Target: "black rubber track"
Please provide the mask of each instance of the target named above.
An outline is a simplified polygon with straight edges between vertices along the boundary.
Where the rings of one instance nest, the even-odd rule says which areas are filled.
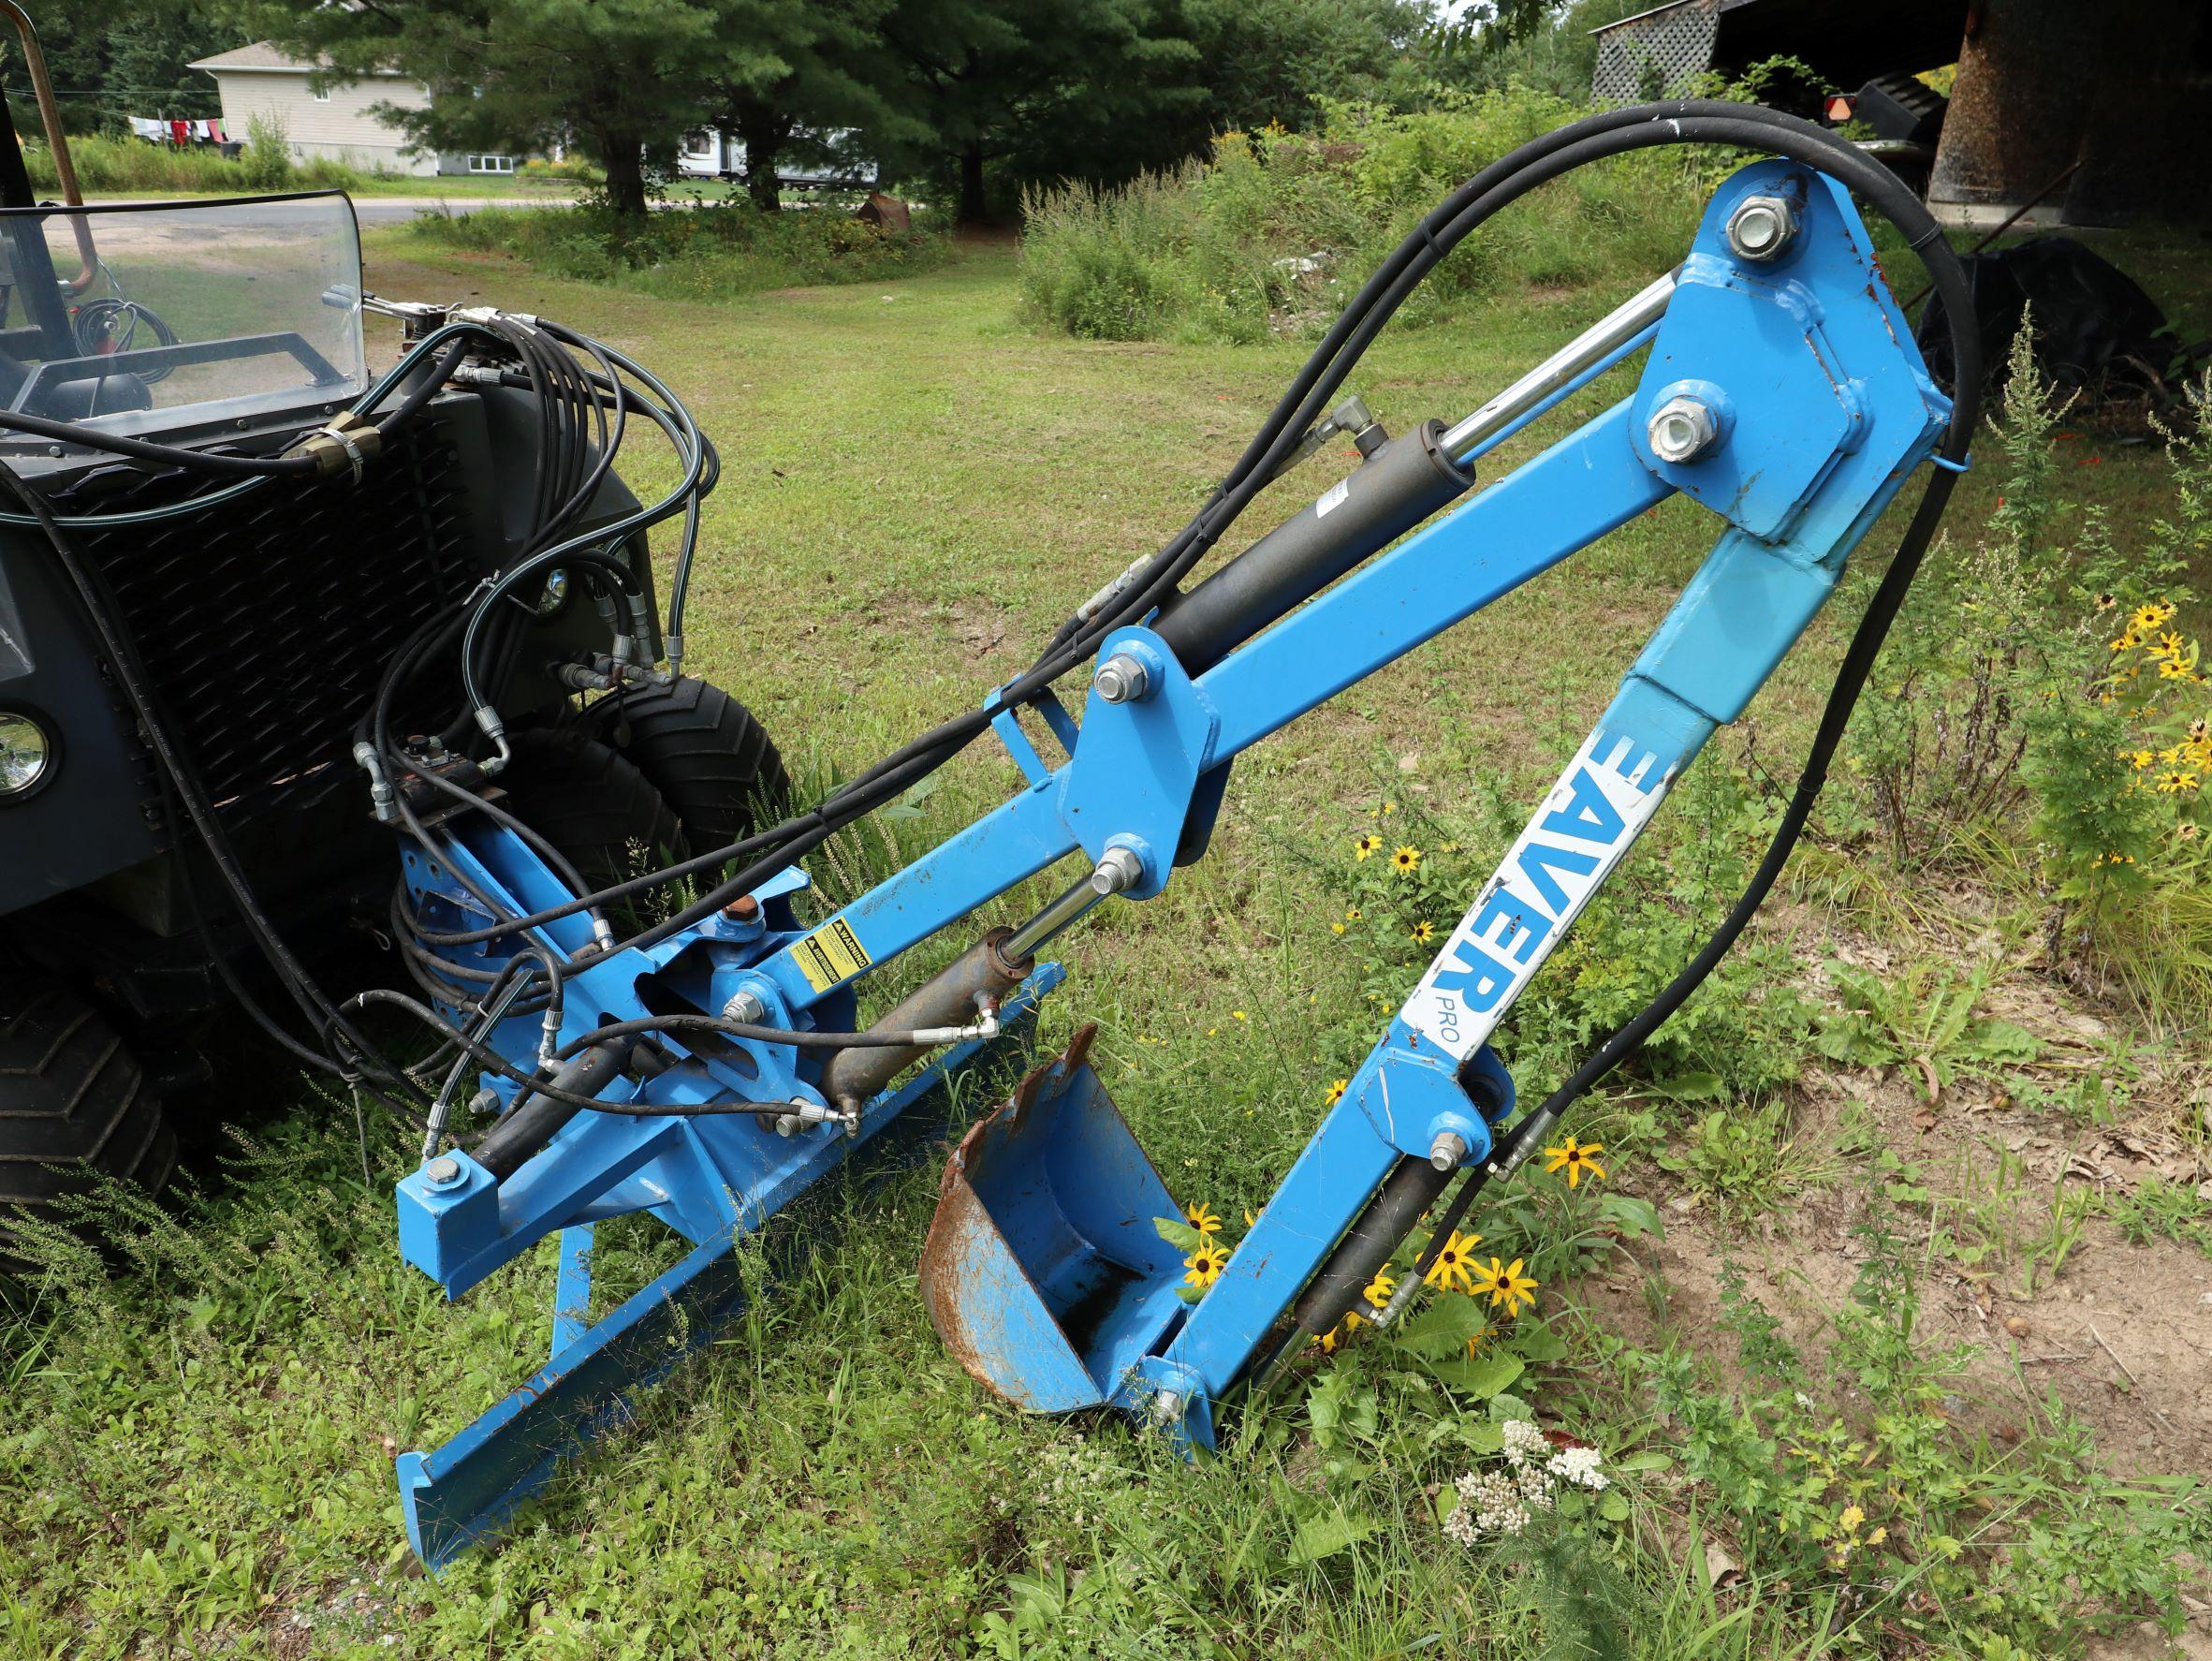
[[[513,736],[514,759],[497,780],[507,794],[506,808],[562,851],[593,888],[605,887],[683,856],[688,846],[676,811],[635,763],[606,744],[574,728],[521,730]]]
[[[639,686],[593,707],[608,712],[603,733],[615,740],[678,813],[693,849],[704,850],[727,845],[752,833],[761,823],[773,823],[788,811],[790,786],[781,757],[762,723],[730,694],[706,681],[683,676],[667,687]]]
[[[20,977],[0,977],[0,1216],[20,1205],[35,1214],[51,1214],[53,1200],[92,1187],[91,1172],[131,1181],[152,1193],[165,1186],[176,1167],[178,1143],[162,1104],[121,1035],[95,1007],[69,991]]]

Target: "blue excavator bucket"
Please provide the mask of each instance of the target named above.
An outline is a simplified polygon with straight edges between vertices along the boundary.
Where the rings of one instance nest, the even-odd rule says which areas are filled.
[[[1026,1410],[1062,1412],[1101,1404],[1114,1397],[1132,1368],[1161,1344],[1187,1309],[1177,1293],[1185,1269],[1180,1255],[1154,1227],[1154,1219],[1179,1215],[1178,1207],[1085,1058],[1096,1028],[1085,1026],[1062,1057],[1026,1077],[1003,1106],[972,1127],[949,1159],[918,1271],[923,1297],[941,1337],[971,1374]]]

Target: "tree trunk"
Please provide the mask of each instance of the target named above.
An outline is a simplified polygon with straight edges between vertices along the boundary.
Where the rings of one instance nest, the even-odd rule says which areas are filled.
[[[746,192],[757,211],[771,213],[780,211],[779,159],[790,125],[768,105],[748,98],[735,101],[732,111],[733,122],[745,152],[743,177]]]
[[[1971,8],[1928,193],[1930,203],[2010,207],[2026,203],[2047,186],[2075,159],[2084,135],[2106,25],[2102,7],[2070,0],[1977,0]]]
[[[607,177],[606,193],[608,205],[617,214],[642,216],[648,212],[641,140],[636,133],[617,133],[602,136],[601,159]]]
[[[980,143],[973,143],[961,152],[960,158],[958,218],[960,223],[973,225],[987,222],[988,215],[984,170],[984,154]]]

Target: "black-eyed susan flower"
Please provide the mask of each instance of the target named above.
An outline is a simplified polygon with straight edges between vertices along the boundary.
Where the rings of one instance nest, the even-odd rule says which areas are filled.
[[[2131,614],[2130,628],[2137,633],[2146,633],[2161,627],[2175,615],[2175,607],[2161,602],[2149,602],[2137,607]]]
[[[2175,834],[2178,840],[2185,842],[2194,841],[2200,833],[2200,827],[2192,822],[2184,821],[2175,827]]]
[[[1392,856],[1392,867],[1399,875],[1411,875],[1417,870],[1422,857],[1421,850],[1411,845],[1399,845]]]
[[[1475,1287],[1472,1271],[1473,1250],[1481,1242],[1481,1236],[1473,1233],[1462,1234],[1455,1229],[1436,1253],[1434,1260],[1424,1275],[1424,1284],[1440,1288],[1473,1292]]]
[[[1476,1296],[1487,1294],[1493,1307],[1502,1307],[1509,1318],[1516,1316],[1522,1305],[1532,1306],[1537,1284],[1523,1273],[1524,1259],[1516,1258],[1509,1265],[1502,1264],[1500,1258],[1493,1257],[1486,1266],[1477,1267],[1472,1274],[1470,1290]]]
[[[1355,840],[1354,848],[1355,861],[1363,861],[1383,849],[1384,844],[1380,835],[1373,832],[1364,832]]]
[[[1186,1273],[1183,1278],[1186,1285],[1202,1289],[1209,1288],[1217,1282],[1229,1258],[1229,1254],[1224,1248],[1209,1241],[1203,1243],[1185,1258]]]
[[[2195,790],[2199,784],[2199,777],[2196,773],[2176,770],[2172,770],[2161,775],[2157,786],[2160,793],[2175,794]]]
[[[1202,1235],[1210,1236],[1219,1233],[1222,1227],[1221,1218],[1203,1201],[1194,1199],[1185,1206],[1185,1217],[1189,1224]]]
[[[1340,1078],[1331,1081],[1325,1092],[1326,1104],[1332,1107],[1340,1101],[1348,1089],[1349,1079]]]
[[[2110,593],[2101,593],[2094,597],[2094,610],[2100,612],[2109,611],[2117,606],[2117,596]]]
[[[2194,680],[2194,671],[2185,660],[2174,657],[2164,657],[2159,661],[2159,672],[2161,678],[2179,681]]]
[[[1419,945],[1426,946],[1432,942],[1436,932],[1431,922],[1423,920],[1414,925],[1410,932],[1413,939]]]
[[[1604,1144],[1580,1142],[1569,1136],[1561,1144],[1545,1148],[1547,1173],[1564,1173],[1570,1189],[1575,1188],[1583,1174],[1602,1180],[1607,1174],[1593,1155],[1603,1152]]]
[[[2134,650],[2143,643],[2143,637],[2131,625],[2110,642],[2110,649],[2116,653]]]

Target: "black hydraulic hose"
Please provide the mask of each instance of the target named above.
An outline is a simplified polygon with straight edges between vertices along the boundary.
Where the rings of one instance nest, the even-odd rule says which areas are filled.
[[[74,422],[51,419],[16,411],[0,411],[0,428],[107,451],[133,460],[183,468],[206,474],[241,478],[300,477],[315,474],[321,465],[314,456],[304,455],[261,457],[217,453],[131,438]]]

